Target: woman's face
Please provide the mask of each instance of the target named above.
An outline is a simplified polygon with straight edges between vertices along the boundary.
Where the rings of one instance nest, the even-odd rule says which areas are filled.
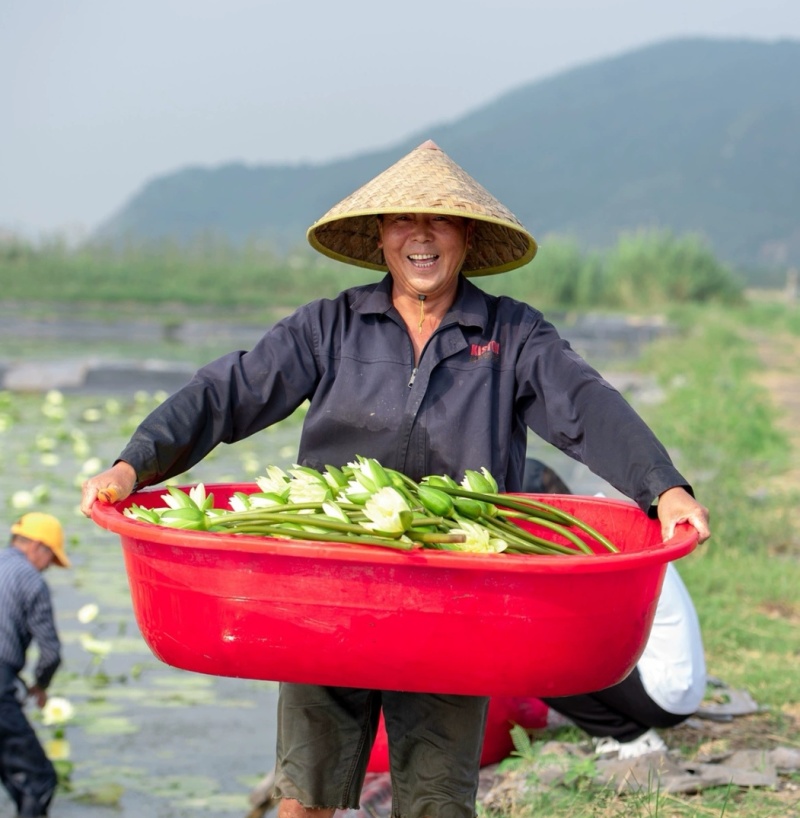
[[[385,261],[393,279],[394,288],[398,293],[416,298],[419,294],[428,297],[444,295],[455,290],[459,271],[464,261],[473,227],[472,221],[461,217],[435,214],[402,213],[398,214],[385,214],[379,221],[379,246],[383,251]]]

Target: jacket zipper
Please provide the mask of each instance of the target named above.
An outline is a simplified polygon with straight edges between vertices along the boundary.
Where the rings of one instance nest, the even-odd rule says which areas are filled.
[[[410,379],[408,383],[408,387],[411,388],[413,385],[418,371],[418,367],[414,367],[412,371]]]

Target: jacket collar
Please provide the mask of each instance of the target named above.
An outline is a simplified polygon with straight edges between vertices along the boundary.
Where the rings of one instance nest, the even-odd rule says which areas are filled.
[[[455,300],[441,325],[457,323],[463,326],[476,327],[484,330],[488,323],[488,310],[485,293],[461,274],[460,276]],[[352,303],[352,311],[362,314],[387,314],[393,307],[391,299],[392,281],[391,275],[387,274],[380,282],[362,289]]]

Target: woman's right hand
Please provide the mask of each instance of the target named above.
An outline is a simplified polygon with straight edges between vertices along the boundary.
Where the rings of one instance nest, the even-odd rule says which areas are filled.
[[[119,461],[105,471],[85,481],[82,486],[81,513],[90,518],[92,506],[98,501],[111,504],[124,499],[130,495],[136,484],[136,473],[131,465],[123,461]]]

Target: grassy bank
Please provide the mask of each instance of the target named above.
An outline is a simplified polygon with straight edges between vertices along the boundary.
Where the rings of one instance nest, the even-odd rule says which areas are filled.
[[[257,320],[272,318],[315,297],[332,297],[346,287],[379,279],[383,274],[331,261],[303,245],[287,256],[278,257],[257,242],[237,247],[215,238],[182,245],[173,242],[124,246],[85,245],[74,249],[55,242],[36,246],[19,240],[0,240],[0,276],[4,300],[39,308],[85,310],[100,314],[112,303],[115,310],[134,310],[170,314],[176,311],[220,311]],[[676,236],[668,232],[652,231],[623,236],[615,246],[605,253],[586,253],[567,238],[543,237],[535,261],[519,270],[479,279],[486,289],[544,305],[580,309],[653,309],[667,303],[735,303],[741,299],[742,280],[694,235]]]
[[[746,686],[756,698],[777,712],[786,702],[799,702],[800,657],[798,653],[797,626],[800,615],[800,545],[797,531],[792,530],[788,512],[800,499],[790,485],[779,491],[774,488],[797,454],[791,452],[785,435],[776,427],[776,410],[766,392],[754,384],[754,377],[763,368],[747,335],[753,328],[797,331],[796,312],[755,307],[733,311],[706,310],[692,315],[692,329],[682,338],[663,341],[649,349],[643,365],[656,369],[663,384],[669,387],[665,403],[643,412],[695,481],[699,497],[712,510],[714,537],[684,564],[687,581],[697,601],[713,671],[735,685]]]
[[[735,688],[745,688],[767,712],[736,719],[728,745],[767,749],[780,744],[800,748],[800,654],[797,629],[800,622],[800,532],[792,528],[789,511],[800,502],[798,491],[780,480],[797,456],[776,426],[776,412],[769,395],[754,382],[762,367],[749,338],[752,331],[800,335],[800,312],[778,304],[754,304],[733,310],[710,308],[685,311],[674,318],[684,325],[683,335],[661,340],[648,349],[638,366],[656,375],[666,394],[662,404],[638,407],[674,455],[681,469],[693,481],[699,499],[711,509],[713,538],[679,563],[679,568],[694,599],[702,625],[709,673]],[[541,816],[735,816],[739,818],[767,818],[796,814],[800,804],[797,775],[779,792],[722,787],[692,795],[669,795],[646,785],[642,793],[623,797],[590,783],[591,769],[575,769],[571,786],[544,789],[513,809],[514,818]],[[693,757],[707,736],[685,729],[664,733],[670,745]],[[563,737],[576,740],[577,733],[566,730]]]

